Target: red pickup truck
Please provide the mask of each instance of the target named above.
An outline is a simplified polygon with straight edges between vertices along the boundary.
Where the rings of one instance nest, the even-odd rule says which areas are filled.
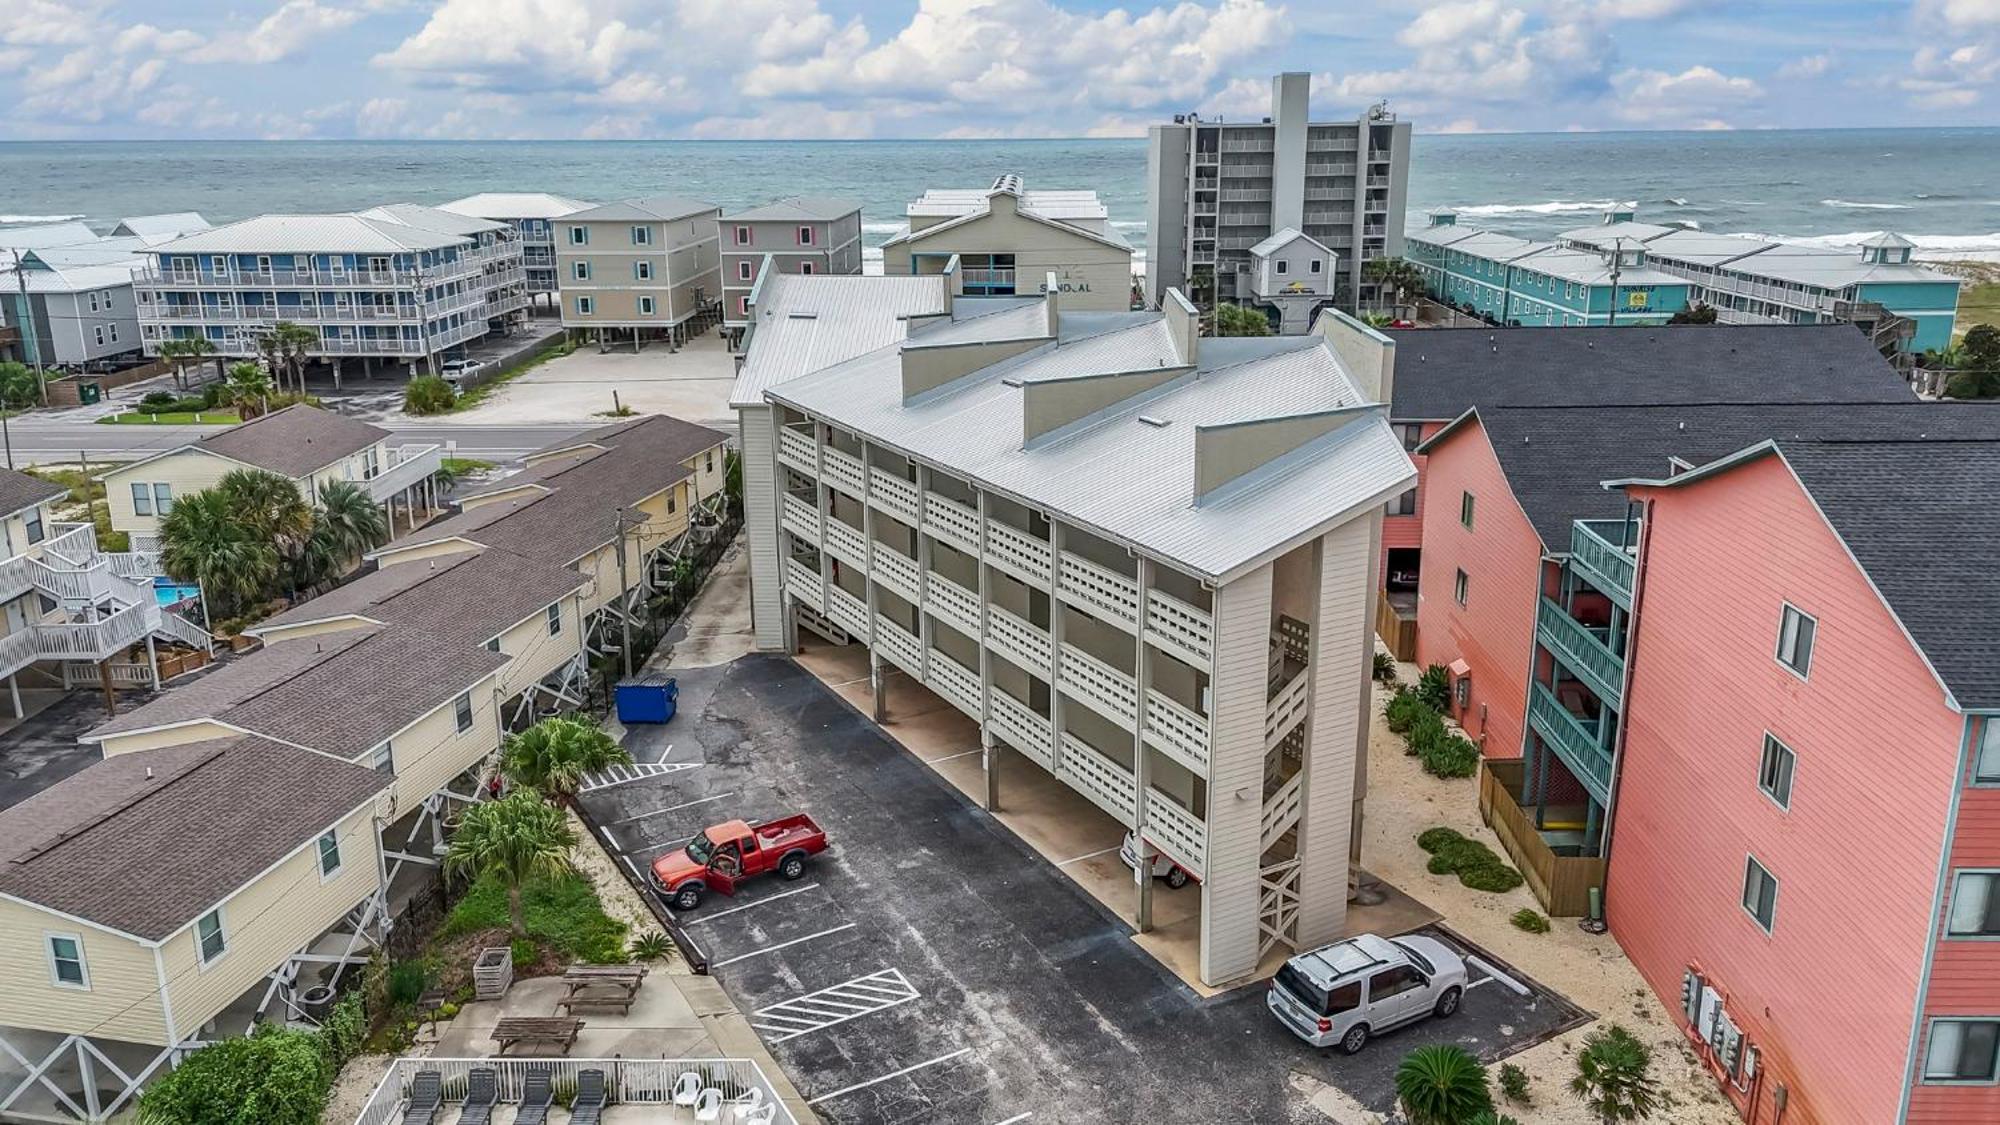
[[[652,866],[653,884],[662,899],[678,910],[693,910],[709,890],[731,896],[745,879],[772,872],[789,881],[803,877],[809,857],[823,851],[827,844],[825,833],[809,815],[800,813],[755,827],[742,820],[727,821],[707,828],[685,846],[657,859]]]

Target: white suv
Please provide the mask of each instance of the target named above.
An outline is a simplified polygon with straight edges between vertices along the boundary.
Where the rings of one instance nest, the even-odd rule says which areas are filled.
[[[1450,1016],[1458,1010],[1468,976],[1464,962],[1456,951],[1436,939],[1414,935],[1389,940],[1375,935],[1361,935],[1289,959],[1272,980],[1266,1005],[1285,1026],[1315,1047],[1338,1045],[1346,1055],[1360,1051],[1371,1036],[1431,1015]]]

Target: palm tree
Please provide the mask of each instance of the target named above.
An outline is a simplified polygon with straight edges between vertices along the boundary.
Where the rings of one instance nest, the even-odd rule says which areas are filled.
[[[1417,1048],[1405,1056],[1394,1075],[1399,1104],[1411,1125],[1463,1125],[1476,1114],[1492,1112],[1493,1106],[1485,1068],[1464,1049],[1454,1045],[1440,1044]]]
[[[1648,1073],[1650,1050],[1621,1026],[1613,1025],[1606,1030],[1592,1034],[1578,1056],[1578,1072],[1569,1087],[1607,1125],[1647,1118],[1664,1104],[1662,1093]]]
[[[0,405],[10,409],[31,406],[36,401],[39,385],[34,373],[27,365],[17,362],[0,362]]]
[[[1368,259],[1363,266],[1364,276],[1390,292],[1394,298],[1393,304],[1400,306],[1406,303],[1409,293],[1420,292],[1424,287],[1423,273],[1407,259],[1399,257],[1379,257]]]
[[[216,352],[215,345],[203,336],[185,336],[168,340],[158,345],[158,354],[174,364],[177,383],[183,390],[187,388],[186,370],[190,362],[197,361]]]
[[[618,743],[596,725],[579,719],[558,716],[541,720],[527,730],[508,737],[501,750],[499,770],[514,785],[534,789],[553,802],[564,806],[572,803],[584,775],[621,764],[631,764],[632,758]]]
[[[389,537],[389,529],[382,508],[355,483],[344,481],[330,481],[320,487],[318,508],[314,516],[314,535],[324,535],[341,560],[352,559],[386,542]]]
[[[1215,334],[1219,336],[1268,336],[1273,335],[1268,317],[1262,310],[1231,304],[1217,305],[1214,312]]]
[[[228,401],[236,407],[241,417],[249,419],[262,412],[273,388],[269,375],[255,363],[246,361],[230,365],[225,395]]]
[[[270,543],[254,536],[219,490],[202,490],[175,502],[159,520],[160,558],[163,569],[178,581],[200,585],[216,618],[230,616],[260,598],[277,575],[279,558]]]
[[[256,469],[238,469],[225,474],[214,488],[222,497],[234,517],[252,537],[270,546],[295,575],[313,530],[313,512],[292,481],[275,473]]]
[[[525,936],[526,926],[522,906],[522,887],[537,878],[557,878],[568,872],[570,851],[578,843],[563,810],[542,801],[533,793],[522,791],[497,800],[475,804],[467,808],[444,856],[443,869],[448,876],[476,878],[493,877],[505,885],[514,936]]]
[[[288,321],[279,321],[274,324],[270,334],[278,341],[283,356],[293,375],[299,394],[304,395],[306,391],[304,365],[310,349],[321,341],[318,332],[313,328]]]

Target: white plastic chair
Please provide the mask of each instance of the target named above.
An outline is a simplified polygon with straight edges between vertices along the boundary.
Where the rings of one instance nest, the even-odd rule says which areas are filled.
[[[694,1104],[694,1121],[699,1122],[720,1122],[723,1102],[721,1091],[712,1086],[701,1090]]]
[[[695,1106],[703,1088],[700,1076],[693,1071],[683,1072],[676,1078],[672,1091],[673,1102],[676,1106],[689,1107]]]
[[[734,1102],[734,1119],[739,1122],[748,1121],[765,1107],[765,1094],[761,1087],[750,1087],[745,1094]]]
[[[739,1118],[741,1125],[773,1125],[778,1107],[775,1102],[761,1104],[747,1113],[742,1114]]]

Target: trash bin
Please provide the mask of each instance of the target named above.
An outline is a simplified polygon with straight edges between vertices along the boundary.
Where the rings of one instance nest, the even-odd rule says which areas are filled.
[[[653,673],[622,681],[616,687],[615,696],[618,720],[625,724],[662,724],[671,720],[676,713],[678,688],[674,677],[658,673]]]
[[[103,396],[103,389],[101,383],[91,382],[79,382],[78,388],[79,405],[93,405],[99,403]]]

